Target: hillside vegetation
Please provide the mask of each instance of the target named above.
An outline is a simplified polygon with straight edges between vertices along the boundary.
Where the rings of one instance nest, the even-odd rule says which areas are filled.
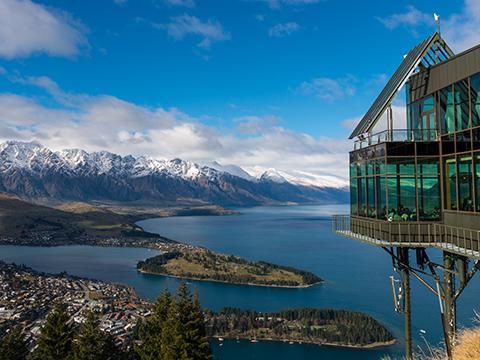
[[[139,271],[156,274],[173,276],[193,279],[219,281],[223,282],[256,285],[290,287],[306,287],[320,282],[323,280],[312,273],[285,266],[281,266],[264,262],[251,262],[236,256],[230,255],[218,254],[203,248],[190,248],[186,247],[182,248],[178,247],[178,251],[173,251],[139,262],[137,266]]]
[[[127,216],[120,214],[85,203],[73,203],[65,204],[58,208],[54,208],[24,201],[12,195],[0,192],[0,236],[5,243],[6,238],[14,239],[16,244],[37,245],[58,245],[75,243],[80,244],[89,239],[112,237],[127,237],[146,236],[159,239],[158,235],[144,232],[141,228],[132,223]]]
[[[231,308],[226,308],[218,313],[206,312],[207,335],[211,337],[240,338],[249,339],[304,342],[321,345],[326,344],[350,347],[372,347],[390,345],[396,341],[393,336],[386,328],[371,317],[361,313],[343,310],[306,308],[280,311],[281,312],[261,313],[256,311]]]

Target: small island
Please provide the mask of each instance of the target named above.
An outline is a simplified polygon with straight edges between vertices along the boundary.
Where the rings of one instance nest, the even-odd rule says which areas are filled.
[[[344,310],[308,308],[285,310],[279,312],[263,313],[252,310],[245,310],[234,308],[226,308],[218,312],[205,311],[207,336],[221,339],[243,339],[255,342],[260,340],[273,341],[280,341],[292,343],[306,343],[318,345],[326,345],[342,347],[363,348],[373,348],[393,345],[396,340],[389,330],[370,316],[362,313]]]
[[[251,262],[236,256],[216,253],[204,248],[175,245],[171,244],[172,250],[138,263],[136,268],[141,272],[197,280],[213,281],[229,283],[260,286],[283,287],[294,288],[309,287],[322,282],[321,278],[312,273],[285,266],[277,265],[261,261],[257,262]]]

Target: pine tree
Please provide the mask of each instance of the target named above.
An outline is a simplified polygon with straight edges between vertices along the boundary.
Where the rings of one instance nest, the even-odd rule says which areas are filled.
[[[28,350],[26,341],[23,333],[20,328],[14,328],[7,333],[0,341],[0,360],[25,360],[29,352]]]
[[[168,292],[164,292],[157,300],[154,307],[152,316],[149,317],[140,327],[139,335],[140,345],[135,346],[135,351],[140,360],[155,360],[160,359],[161,353],[162,330],[168,315],[169,309],[172,303],[172,295]]]
[[[72,329],[68,323],[69,317],[63,304],[57,304],[47,317],[46,322],[41,331],[38,341],[38,346],[33,355],[33,359],[52,360],[63,360],[71,358],[72,342],[73,334]]]
[[[119,358],[119,353],[111,336],[100,330],[97,324],[97,320],[93,312],[89,312],[86,317],[86,321],[81,325],[79,333],[75,336],[73,348],[73,360],[109,360]]]
[[[205,322],[197,295],[191,296],[184,282],[178,288],[178,302],[168,293],[164,293],[157,301],[154,307],[152,316],[146,320],[144,324],[140,327],[139,335],[140,345],[135,346],[135,352],[140,360],[206,360],[211,359],[211,353],[205,330]]]
[[[199,360],[211,359],[211,353],[205,330],[205,322],[198,298],[197,293],[193,299],[185,283],[182,283],[179,288],[178,293],[178,313],[180,332],[180,342],[181,356],[186,359]]]
[[[192,312],[193,318],[192,322],[198,330],[196,339],[194,341],[195,345],[194,346],[195,353],[193,359],[204,360],[212,358],[211,349],[206,335],[205,320],[204,313],[203,315],[197,291],[193,298],[193,305]]]
[[[180,323],[179,318],[178,307],[175,301],[172,301],[169,307],[167,317],[163,325],[161,340],[161,354],[160,359],[165,360],[179,360],[184,358],[181,353],[181,349],[185,346],[181,343],[182,339],[180,335]]]

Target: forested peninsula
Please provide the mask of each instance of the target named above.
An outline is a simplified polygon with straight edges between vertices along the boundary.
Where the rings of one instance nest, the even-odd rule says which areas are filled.
[[[372,317],[362,313],[344,310],[308,308],[285,310],[279,312],[263,313],[252,310],[245,310],[234,308],[225,308],[219,312],[206,311],[205,316],[207,336],[212,337],[232,339],[247,339],[253,342],[260,340],[278,341],[347,347],[364,348],[371,348],[391,345],[395,343],[395,339],[388,329],[382,325]]]

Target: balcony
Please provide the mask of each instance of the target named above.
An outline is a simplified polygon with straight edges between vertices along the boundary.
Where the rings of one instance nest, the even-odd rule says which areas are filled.
[[[376,145],[387,142],[415,142],[426,141],[430,142],[435,141],[439,141],[439,133],[437,129],[396,129],[392,130],[387,130],[361,138],[355,142],[354,146],[354,150],[357,150],[368,147],[372,145]]]
[[[333,218],[333,231],[338,234],[344,236],[370,244],[383,247],[402,247],[417,248],[432,247],[458,254],[459,255],[480,259],[480,231],[445,225],[440,223],[420,222],[393,222],[357,217],[352,217],[348,215],[335,215]]]

